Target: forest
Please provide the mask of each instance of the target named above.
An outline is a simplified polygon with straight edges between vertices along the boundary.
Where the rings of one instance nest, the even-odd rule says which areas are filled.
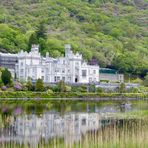
[[[0,52],[8,52],[15,53],[22,49],[28,51],[30,50],[31,44],[40,44],[40,52],[44,55],[48,51],[50,56],[56,57],[64,55],[64,44],[71,44],[74,52],[80,52],[88,63],[93,58],[97,59],[98,64],[103,67],[113,68],[124,74],[131,74],[143,78],[148,71],[148,4],[148,0],[0,0]]]

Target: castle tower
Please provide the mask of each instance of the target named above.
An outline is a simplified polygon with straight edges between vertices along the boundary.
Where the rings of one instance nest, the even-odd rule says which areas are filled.
[[[35,53],[39,53],[39,45],[37,45],[33,44],[31,50],[31,52]]]
[[[65,47],[65,57],[68,57],[71,53],[72,55],[71,45],[70,44],[66,44]]]

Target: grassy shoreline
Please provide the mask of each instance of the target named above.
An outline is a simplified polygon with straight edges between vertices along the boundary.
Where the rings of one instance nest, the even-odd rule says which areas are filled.
[[[1,91],[0,94],[0,99],[11,98],[9,99],[20,98],[21,99],[26,98],[30,98],[28,99],[35,98],[55,99],[62,98],[70,98],[68,99],[77,98],[79,101],[79,98],[84,99],[95,99],[108,98],[108,100],[111,99],[119,98],[123,99],[125,98],[134,99],[132,98],[139,99],[148,99],[148,93],[87,93],[82,92],[80,93],[68,92],[60,93],[62,92],[56,93],[40,92],[24,91],[17,91],[13,92],[7,91]]]

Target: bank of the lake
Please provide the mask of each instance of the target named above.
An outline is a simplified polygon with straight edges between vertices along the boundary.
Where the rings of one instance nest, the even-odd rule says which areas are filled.
[[[41,92],[23,91],[12,91],[14,92],[6,91],[1,91],[0,94],[0,99],[8,99],[8,98],[13,100],[14,98],[17,99],[22,99],[26,98],[31,99],[37,98],[52,99],[58,100],[59,99],[64,99],[69,100],[67,99],[76,100],[120,100],[128,98],[129,100],[138,99],[148,99],[148,93],[88,93],[80,92],[82,93],[74,92],[70,92],[60,93],[62,92],[56,93]]]

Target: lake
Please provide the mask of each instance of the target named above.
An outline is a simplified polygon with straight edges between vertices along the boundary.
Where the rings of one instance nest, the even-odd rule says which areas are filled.
[[[18,102],[10,101],[11,102],[5,101],[1,102],[0,107],[0,148],[45,148],[99,148],[148,148],[148,100],[136,101],[104,101],[96,102],[90,101],[86,102],[82,101],[47,101],[37,100],[33,102],[25,101],[16,101]]]

